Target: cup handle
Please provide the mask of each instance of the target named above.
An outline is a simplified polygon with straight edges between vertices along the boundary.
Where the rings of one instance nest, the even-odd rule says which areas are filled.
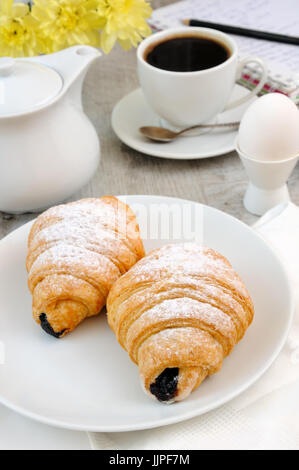
[[[262,72],[260,80],[257,86],[247,95],[228,104],[224,109],[224,111],[234,108],[244,103],[249,100],[254,96],[258,94],[262,89],[266,81],[267,77],[267,67],[265,63],[262,59],[253,56],[249,56],[239,61],[237,69],[237,81],[241,76],[242,70],[247,63],[251,63],[253,62],[257,64],[262,68]]]

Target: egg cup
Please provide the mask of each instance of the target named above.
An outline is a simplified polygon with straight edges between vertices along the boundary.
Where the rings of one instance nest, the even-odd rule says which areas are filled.
[[[240,150],[238,142],[236,142],[235,148],[244,166],[250,181],[244,197],[244,206],[250,213],[261,216],[273,207],[290,199],[288,189],[286,183],[296,164],[299,157],[299,154],[285,160],[275,161],[264,161],[254,160]]]

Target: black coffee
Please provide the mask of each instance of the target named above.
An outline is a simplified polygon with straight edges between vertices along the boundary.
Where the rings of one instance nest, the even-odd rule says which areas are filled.
[[[196,36],[184,36],[180,37],[174,37],[158,43],[150,45],[145,52],[144,59],[151,65],[160,69],[177,72],[190,72],[208,69],[216,66],[226,61],[230,55],[230,51],[224,44],[208,38]]]

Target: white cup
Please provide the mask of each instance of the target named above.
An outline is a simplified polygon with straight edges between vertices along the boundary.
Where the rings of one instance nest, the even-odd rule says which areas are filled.
[[[180,129],[203,123],[211,122],[219,113],[236,107],[249,100],[262,89],[267,77],[267,71],[265,63],[259,57],[247,57],[241,60],[238,59],[238,49],[234,40],[228,35],[213,29],[194,27],[183,27],[170,29],[154,34],[143,41],[139,46],[137,52],[138,71],[141,87],[148,103],[159,117],[165,122],[165,126],[174,129]],[[179,72],[163,70],[146,63],[145,54],[148,49],[164,40],[180,37],[196,36],[213,39],[225,45],[230,50],[230,56],[221,64],[208,69],[191,72]],[[261,66],[262,72],[259,83],[252,91],[240,99],[228,104],[235,83],[240,77],[245,65],[252,62]]]

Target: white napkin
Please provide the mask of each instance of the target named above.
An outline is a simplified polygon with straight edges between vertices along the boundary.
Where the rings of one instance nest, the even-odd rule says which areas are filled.
[[[264,238],[270,242],[280,255],[287,269],[296,293],[296,309],[295,318],[287,342],[277,360],[257,383],[239,397],[218,409],[201,416],[185,422],[152,430],[123,433],[89,433],[90,442],[93,449],[121,450],[126,449],[252,449],[299,449],[299,409],[298,405],[299,387],[299,208],[292,203],[288,203],[275,207],[259,220],[255,227]]]

